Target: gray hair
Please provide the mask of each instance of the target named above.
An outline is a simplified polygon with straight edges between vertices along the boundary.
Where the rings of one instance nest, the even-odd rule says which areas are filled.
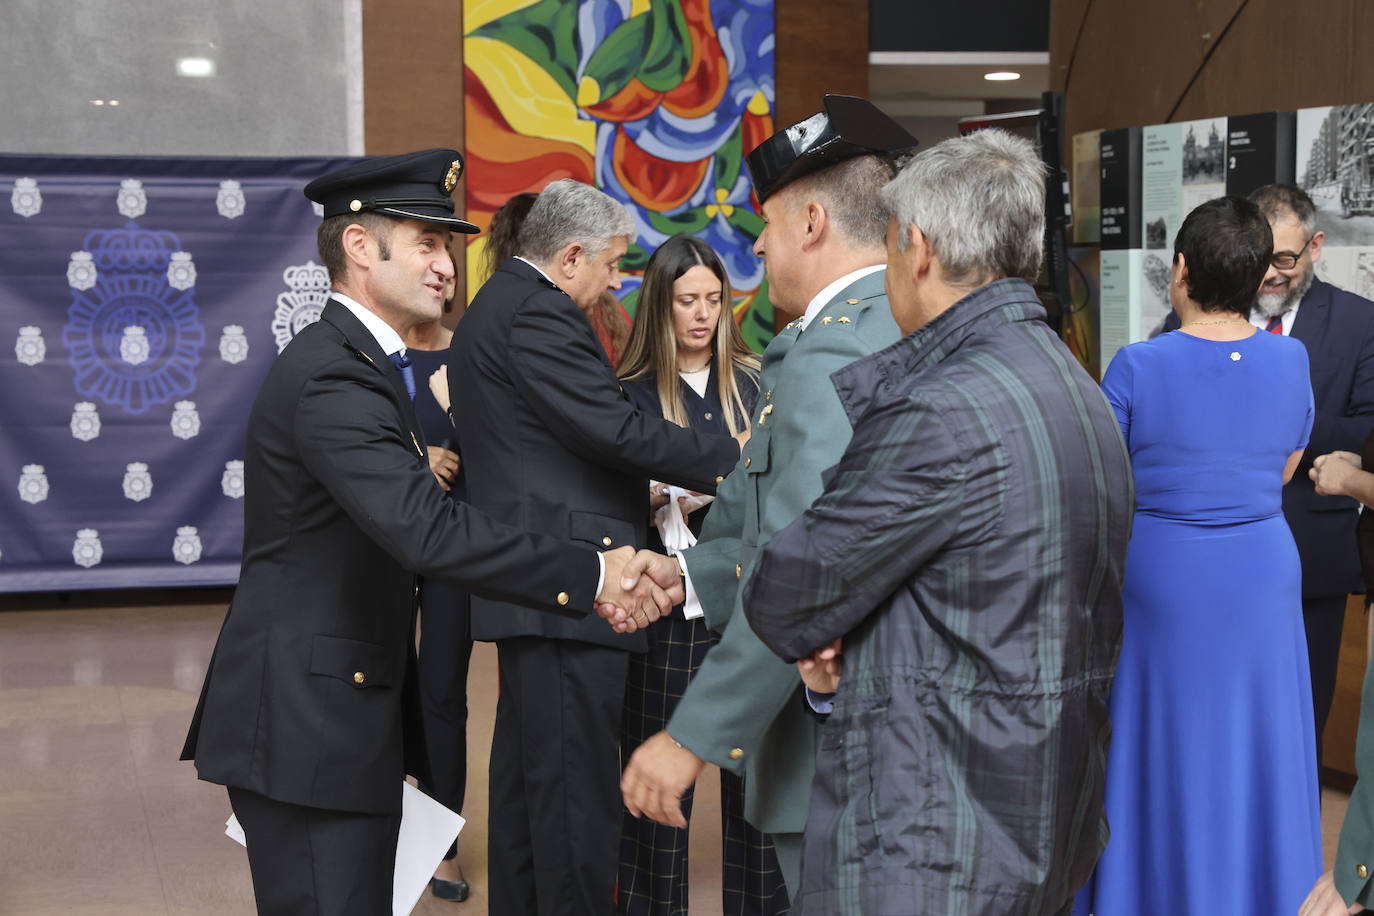
[[[899,229],[898,248],[905,252],[909,242],[908,225],[920,228],[943,270],[943,281],[956,287],[973,287],[1005,277],[1019,277],[1033,282],[1039,273],[1045,227],[1045,169],[1032,142],[998,129],[984,129],[963,137],[948,139],[917,155],[881,193]]]
[[[1248,199],[1257,205],[1270,224],[1282,221],[1291,216],[1299,222],[1304,233],[1310,237],[1316,232],[1316,207],[1308,194],[1299,186],[1288,184],[1269,184],[1256,189],[1248,195]]]
[[[581,244],[589,258],[594,258],[606,248],[614,237],[623,235],[632,242],[636,234],[633,218],[624,206],[596,188],[572,179],[562,179],[548,184],[534,202],[520,230],[519,252],[537,264],[546,264],[568,245],[574,243]]]
[[[884,248],[888,219],[888,209],[882,197],[883,188],[893,179],[895,168],[887,157],[876,155],[865,155],[852,158],[790,183],[778,192],[785,207],[794,208],[815,200],[825,209],[827,217],[845,240],[856,248]]]

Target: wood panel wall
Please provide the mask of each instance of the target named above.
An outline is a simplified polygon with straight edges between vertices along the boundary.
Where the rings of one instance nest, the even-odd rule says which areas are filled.
[[[869,16],[868,0],[775,0],[776,35],[775,66],[776,80],[775,123],[780,128],[793,124],[821,110],[825,93],[839,93],[868,97]]]
[[[1154,124],[1208,117],[1374,100],[1374,58],[1367,46],[1374,33],[1374,4],[1364,0],[1326,0],[1320,3],[1293,3],[1282,0],[1159,0],[1149,3],[1094,2],[1090,0],[1052,0],[1050,11],[1051,87],[1065,92],[1068,143],[1074,133],[1092,129]]]

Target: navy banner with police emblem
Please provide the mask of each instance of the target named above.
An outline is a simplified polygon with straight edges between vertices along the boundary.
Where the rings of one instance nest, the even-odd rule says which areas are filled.
[[[237,581],[243,531],[243,452],[248,412],[267,368],[296,331],[318,318],[330,285],[315,248],[318,209],[301,194],[306,182],[353,159],[109,158],[0,155],[0,449],[0,592],[231,584]]]

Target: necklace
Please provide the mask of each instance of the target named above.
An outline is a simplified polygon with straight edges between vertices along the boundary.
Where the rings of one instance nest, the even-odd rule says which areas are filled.
[[[1192,321],[1180,327],[1211,326],[1246,325],[1251,324],[1246,320],[1238,318],[1232,319],[1225,319]]]
[[[701,373],[709,370],[710,366],[709,362],[698,368],[694,369],[680,369],[678,370],[681,375],[692,375]]]

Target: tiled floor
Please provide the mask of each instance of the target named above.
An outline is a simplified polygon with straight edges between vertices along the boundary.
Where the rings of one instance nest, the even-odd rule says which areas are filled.
[[[0,597],[0,914],[120,916],[252,914],[251,880],[243,850],[222,834],[230,809],[223,788],[197,781],[192,765],[177,760],[228,597],[226,592],[128,595]],[[480,643],[474,653],[470,677],[470,743],[467,824],[460,839],[460,859],[474,894],[462,905],[423,896],[416,914],[483,916],[487,913],[485,870],[487,763],[496,698],[495,649]],[[719,782],[711,769],[698,788],[692,843],[692,913],[720,915],[719,816]]]
[[[76,597],[0,597],[0,913],[39,916],[81,914],[121,916],[248,914],[254,910],[245,855],[221,830],[230,810],[223,789],[196,780],[191,765],[176,760],[228,596],[220,591],[156,596],[111,594]],[[456,905],[425,896],[415,913],[481,916],[487,912],[485,873],[486,761],[495,706],[495,652],[479,643],[472,663],[468,825],[462,837],[460,859],[475,892],[468,902]],[[692,842],[692,912],[709,916],[720,914],[718,780],[711,771],[699,784]],[[1323,798],[1326,860],[1332,861],[1347,797],[1328,791]]]

